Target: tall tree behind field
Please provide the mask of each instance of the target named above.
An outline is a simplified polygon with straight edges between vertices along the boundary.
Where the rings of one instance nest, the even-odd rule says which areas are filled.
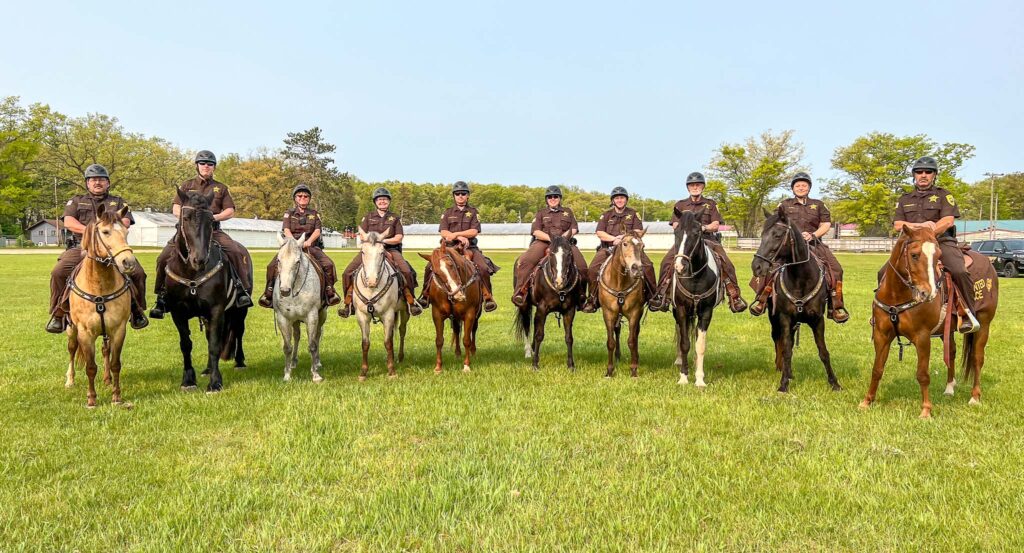
[[[768,205],[770,196],[782,186],[790,175],[799,169],[804,153],[803,146],[793,139],[794,131],[789,130],[774,134],[769,130],[756,137],[747,138],[743,143],[724,144],[717,149],[709,166],[709,173],[725,185],[723,215],[737,230],[740,236],[755,236],[762,216],[762,208]]]
[[[961,166],[974,155],[974,146],[960,143],[937,144],[925,135],[899,137],[889,133],[874,132],[854,140],[850,145],[837,148],[832,159],[832,167],[842,173],[841,177],[829,181],[825,187],[826,193],[834,200],[833,219],[858,225],[862,234],[885,235],[891,232],[891,224],[896,202],[903,193],[912,189],[911,165],[917,159],[928,154],[936,158],[940,169],[936,184],[951,191],[958,200],[966,200],[967,185],[957,175]]]
[[[354,178],[346,173],[342,173],[334,166],[335,162],[333,155],[336,151],[336,146],[325,141],[320,127],[314,127],[304,131],[288,133],[281,152],[288,167],[293,173],[296,180],[294,184],[304,182],[313,190],[313,206],[321,211],[325,225],[332,228],[345,228],[355,224],[355,200],[353,182]]]
[[[33,178],[28,168],[40,151],[39,141],[40,130],[29,116],[29,111],[20,106],[18,97],[0,98],[0,224],[4,233],[15,233],[21,231],[18,224],[18,219],[23,217],[25,210],[39,194],[39,190],[33,187]]]
[[[230,186],[236,206],[236,211],[240,217],[254,217],[264,219],[281,219],[286,210],[293,205],[290,195],[291,183],[294,179],[289,177],[285,162],[281,156],[264,149],[249,158],[239,160],[230,167]]]
[[[971,185],[961,206],[964,218],[985,220],[989,219],[991,211],[991,196],[993,183],[998,199],[997,219],[1024,219],[1024,173],[1016,172],[991,180],[986,178]]]

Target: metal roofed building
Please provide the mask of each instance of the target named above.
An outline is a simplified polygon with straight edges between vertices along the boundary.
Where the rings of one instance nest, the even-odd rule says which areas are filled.
[[[229,234],[232,238],[248,248],[272,248],[276,250],[279,246],[277,234],[283,226],[281,220],[242,218],[233,218],[221,223],[222,229]],[[129,229],[128,244],[134,246],[163,246],[174,236],[178,219],[171,213],[142,212],[132,212],[136,223]],[[324,231],[322,235],[326,248],[342,248],[348,246],[350,242],[341,233]]]

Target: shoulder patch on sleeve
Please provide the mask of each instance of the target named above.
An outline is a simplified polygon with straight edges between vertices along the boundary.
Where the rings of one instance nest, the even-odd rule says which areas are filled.
[[[947,194],[946,199],[949,204],[949,205],[954,206],[956,205],[955,200],[952,194]]]
[[[74,202],[74,198],[73,198],[69,200],[68,201],[66,205],[72,205]]]

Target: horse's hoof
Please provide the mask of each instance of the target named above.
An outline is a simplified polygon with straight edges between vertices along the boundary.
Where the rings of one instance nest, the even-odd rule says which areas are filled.
[[[980,399],[975,397],[971,397],[970,401],[969,399],[968,405],[978,405],[982,404]]]
[[[947,384],[944,391],[944,395],[952,397],[953,395],[954,397],[956,381],[954,380]]]
[[[695,382],[695,387],[700,390],[705,390],[707,386],[707,384],[703,382]]]
[[[74,381],[72,380],[66,380],[65,385],[66,388],[72,388],[74,385]]]
[[[126,410],[130,410],[134,408],[134,404],[130,402],[119,402],[117,405],[122,409]]]
[[[92,410],[95,409],[97,407],[95,403],[91,403],[93,404],[87,404],[86,408]]]
[[[442,373],[442,369],[438,368],[435,368],[434,370],[434,374],[436,375],[440,375]]]
[[[321,375],[317,374],[316,374],[312,377],[312,381],[315,383],[322,383],[324,379]]]
[[[207,368],[200,373],[201,376],[208,376],[212,373],[211,369]]]
[[[839,392],[843,389],[840,384],[836,383],[831,385],[831,390],[834,392]]]
[[[197,389],[197,385],[184,385],[180,387],[181,391],[193,391]]]
[[[919,416],[920,419],[930,419],[932,418],[931,414],[930,409],[924,409]]]
[[[398,375],[396,374],[389,374],[388,377],[390,380],[394,380],[398,378]]]
[[[471,371],[471,367],[468,365],[464,365],[463,369],[462,369],[464,373],[470,373]]]
[[[363,382],[367,380],[367,377],[363,375],[358,376],[358,380],[359,382]]]
[[[247,365],[243,364],[237,364],[233,367],[237,370],[243,370],[247,368]]]
[[[869,409],[869,408],[871,404],[872,403],[867,400],[863,400],[857,407],[861,410],[865,410]]]
[[[680,375],[680,377],[677,383],[679,385],[687,385],[690,383],[685,375]]]

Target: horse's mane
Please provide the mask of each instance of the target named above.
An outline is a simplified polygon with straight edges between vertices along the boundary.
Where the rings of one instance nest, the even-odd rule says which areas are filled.
[[[381,242],[380,234],[377,232],[368,232],[365,242],[372,246],[377,244]]]

